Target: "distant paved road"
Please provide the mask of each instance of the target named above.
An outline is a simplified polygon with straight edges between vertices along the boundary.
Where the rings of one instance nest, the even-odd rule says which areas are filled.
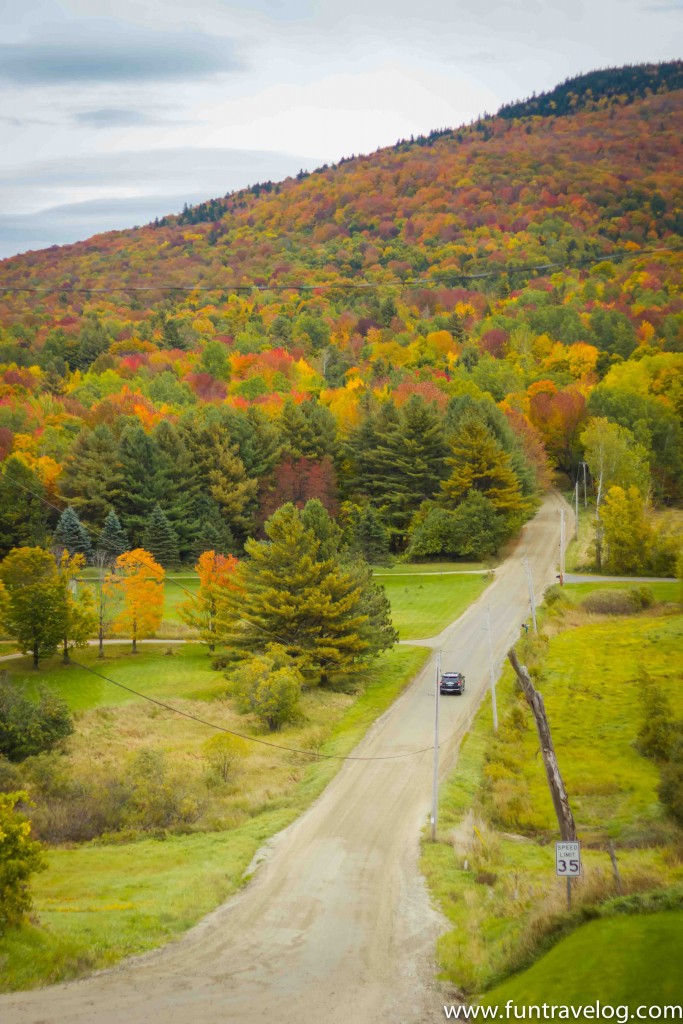
[[[252,883],[179,939],[158,950],[81,981],[33,992],[0,997],[1,1024],[328,1024],[426,1024],[443,1021],[443,993],[435,981],[434,944],[445,923],[432,907],[418,865],[420,831],[430,807],[432,750],[400,760],[348,761],[315,804],[271,844]],[[454,752],[486,689],[489,674],[486,611],[490,605],[495,659],[500,664],[530,609],[522,557],[529,557],[538,596],[554,578],[558,556],[561,497],[551,494],[524,530],[512,554],[499,568],[493,583],[456,622],[425,643],[443,650],[443,667],[463,670],[467,679],[466,695],[442,700],[444,754]],[[354,751],[355,756],[380,758],[431,747],[436,654],[414,682],[375,724]]]

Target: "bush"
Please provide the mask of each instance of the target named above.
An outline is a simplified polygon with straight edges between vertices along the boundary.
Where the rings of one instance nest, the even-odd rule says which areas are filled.
[[[623,589],[608,589],[592,592],[583,599],[582,606],[587,612],[609,615],[631,615],[646,608],[651,607],[654,603],[654,595],[650,587],[642,586],[631,590]]]
[[[0,794],[0,935],[4,933],[7,927],[19,925],[31,908],[31,897],[28,883],[32,874],[44,867],[40,844],[31,838],[30,829],[24,817],[15,811],[17,802],[29,800],[25,792]]]
[[[279,731],[285,722],[295,721],[300,717],[299,702],[303,678],[295,662],[278,645],[269,645],[267,654],[247,659],[233,674],[230,681],[230,690],[241,713],[253,713],[272,731]]]
[[[638,678],[641,699],[642,719],[636,743],[637,749],[646,757],[661,761],[667,760],[671,752],[674,724],[670,703],[662,689],[648,674],[645,670],[641,669]]]
[[[61,740],[73,732],[73,721],[66,703],[43,689],[37,704],[26,698],[21,692],[20,688],[11,682],[8,675],[4,674],[0,681],[0,753],[13,762],[21,761],[29,756],[50,750]]]
[[[670,759],[662,766],[658,794],[661,801],[668,812],[679,824],[683,825],[683,729],[679,721],[674,728],[675,738],[671,745]]]
[[[205,741],[202,749],[209,766],[211,775],[223,782],[227,782],[235,772],[240,762],[248,753],[248,745],[244,739],[224,733],[219,733]]]

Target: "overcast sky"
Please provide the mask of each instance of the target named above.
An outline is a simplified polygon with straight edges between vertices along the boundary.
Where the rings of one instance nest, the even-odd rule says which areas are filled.
[[[671,59],[682,55],[683,0],[192,0],[0,0],[0,257],[135,224],[260,180],[273,180],[438,127],[456,126],[507,101],[547,89],[570,75],[609,65]]]

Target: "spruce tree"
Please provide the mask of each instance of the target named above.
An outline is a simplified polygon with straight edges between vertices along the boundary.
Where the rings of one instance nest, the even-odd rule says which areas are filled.
[[[145,530],[143,540],[144,548],[151,553],[156,560],[165,568],[176,565],[179,560],[178,537],[158,502],[154,507]]]
[[[98,544],[99,549],[110,554],[115,557],[128,550],[130,546],[128,538],[126,533],[122,527],[119,519],[114,511],[110,510],[107,514],[104,523],[103,528],[100,534]]]
[[[118,458],[116,438],[107,424],[98,424],[93,430],[85,429],[77,436],[68,455],[60,482],[60,491],[88,524],[100,523],[112,507],[120,508],[119,502],[126,489],[123,469]]]
[[[82,554],[87,558],[92,555],[92,547],[88,532],[81,522],[77,513],[72,506],[68,506],[61,515],[53,537],[55,545],[63,547],[72,555],[77,554]]]

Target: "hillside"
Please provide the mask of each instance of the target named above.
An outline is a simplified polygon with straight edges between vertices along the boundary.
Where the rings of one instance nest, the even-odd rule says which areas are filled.
[[[510,109],[461,129],[439,132],[277,184],[268,182],[148,225],[6,260],[0,264],[0,458],[6,458],[0,506],[22,485],[7,482],[10,462],[23,480],[25,504],[2,522],[10,544],[45,538],[68,501],[95,532],[113,508],[136,541],[157,501],[179,535],[181,556],[187,562],[205,544],[240,551],[242,542],[281,501],[320,497],[357,539],[375,531],[381,549],[474,558],[490,553],[528,514],[552,467],[574,476],[585,453],[580,436],[592,415],[619,425],[624,443],[643,447],[655,499],[669,504],[680,499],[683,476],[680,376],[683,318],[680,284],[683,193],[681,174],[683,107],[679,65],[660,71],[657,93],[642,68],[600,73],[593,86],[573,84],[574,96],[594,87],[603,98],[568,116],[513,116]],[[492,498],[482,483],[453,489],[429,519],[431,506],[452,471],[452,434],[473,415],[514,475],[515,506],[486,508],[485,538],[468,550],[453,516],[471,486]],[[198,511],[200,482],[189,473],[201,453],[213,491]],[[45,517],[30,509],[33,490],[56,506]],[[215,464],[211,430],[225,446],[222,469]],[[138,475],[139,501],[120,482]]]

